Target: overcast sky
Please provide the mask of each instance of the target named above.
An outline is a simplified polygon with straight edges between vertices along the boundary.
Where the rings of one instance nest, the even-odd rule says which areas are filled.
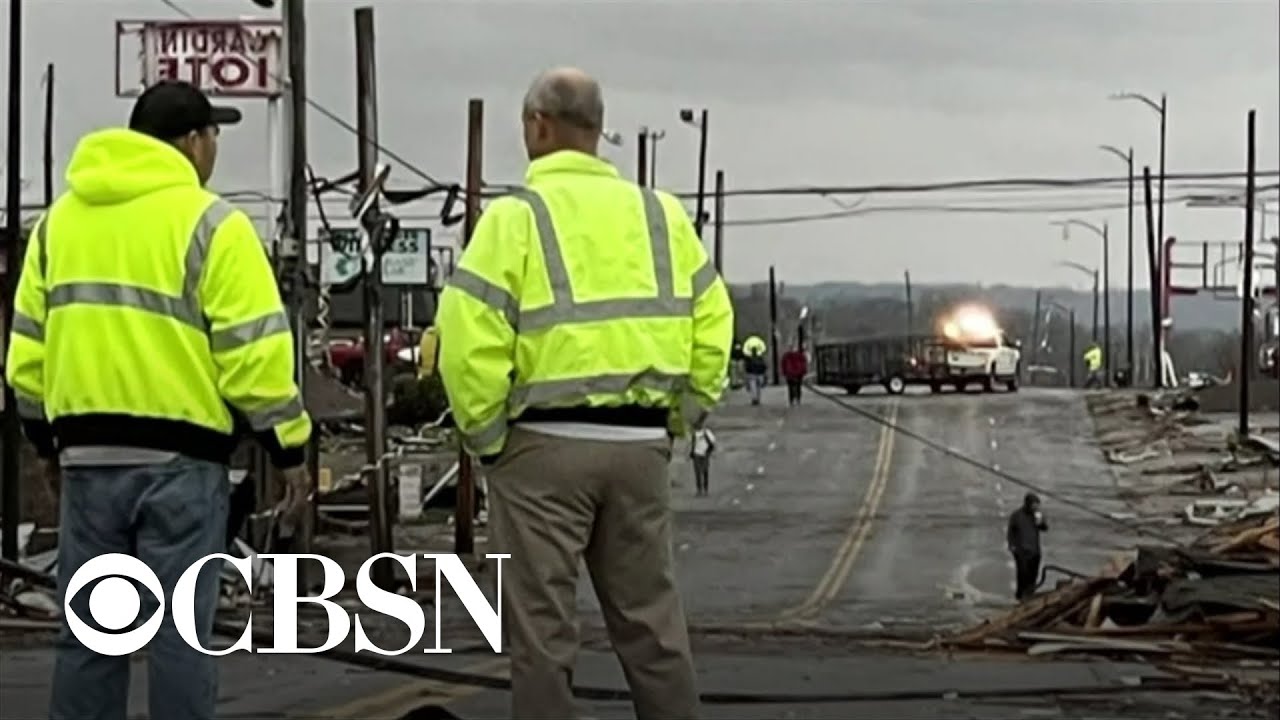
[[[696,188],[697,131],[678,122],[679,107],[707,108],[710,113],[710,169],[724,169],[729,187],[842,186],[1012,176],[1121,177],[1124,163],[1095,148],[1101,142],[1135,149],[1139,164],[1157,165],[1158,114],[1138,103],[1107,101],[1108,94],[1126,89],[1169,98],[1168,172],[1241,170],[1244,164],[1246,112],[1258,109],[1259,169],[1280,166],[1280,4],[1275,0],[947,0],[874,2],[861,0],[742,0],[554,1],[312,0],[309,4],[309,96],[350,121],[355,111],[353,7],[376,7],[381,137],[384,144],[437,179],[462,178],[467,98],[486,100],[485,178],[491,182],[520,182],[525,164],[518,128],[518,106],[529,80],[544,67],[572,63],[598,76],[605,89],[607,124],[627,135],[625,148],[604,147],[604,155],[634,177],[635,131],[642,124],[666,129],[658,148],[658,184],[680,192]],[[1016,215],[895,212],[800,224],[726,228],[726,273],[735,283],[764,278],[771,263],[789,283],[829,280],[895,281],[906,268],[920,281],[1085,285],[1057,261],[1099,262],[1098,243],[1082,232],[1067,240],[1048,221],[1069,215],[1113,226],[1113,283],[1122,283],[1125,209],[1103,211]],[[78,135],[126,119],[130,101],[114,98],[114,19],[179,19],[162,0],[35,0],[26,6],[24,178],[35,179],[29,199],[39,200],[40,83],[46,62],[56,63],[59,175]],[[267,190],[265,102],[245,102],[246,127],[225,134],[215,184],[222,190]],[[1243,212],[1168,207],[1165,233],[1184,239],[1236,240],[1243,231]],[[321,175],[340,175],[355,165],[352,135],[314,111],[309,117],[311,161]],[[819,197],[730,199],[725,217],[737,220],[839,211],[834,201]],[[967,197],[989,205],[1124,203],[1124,189],[995,196],[990,192]],[[258,13],[249,0],[176,0],[173,4],[201,18],[226,18]],[[958,203],[960,196],[871,196],[862,207]],[[397,168],[393,184],[422,184],[411,172]]]

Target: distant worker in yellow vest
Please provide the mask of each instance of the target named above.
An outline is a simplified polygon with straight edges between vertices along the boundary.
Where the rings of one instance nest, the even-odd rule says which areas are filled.
[[[38,222],[27,251],[16,297],[6,370],[27,435],[45,462],[47,477],[61,489],[57,579],[60,608],[67,602],[82,622],[93,616],[87,588],[69,593],[68,581],[90,561],[112,553],[131,556],[156,574],[164,598],[172,598],[180,576],[205,555],[226,552],[230,484],[228,466],[241,428],[252,430],[286,480],[285,521],[297,522],[307,510],[311,485],[303,460],[313,428],[294,380],[294,345],[272,267],[249,217],[204,187],[214,168],[220,126],[239,122],[238,110],[213,107],[203,93],[187,83],[167,82],[151,86],[135,101],[128,127],[102,130],[82,137],[68,164],[67,190]],[[85,720],[125,717],[131,657],[100,655],[73,635],[64,612],[51,690],[50,718]],[[217,659],[189,646],[166,609],[156,636],[148,644],[150,718],[213,720],[217,695]],[[220,562],[206,563],[194,586],[194,642],[209,648],[218,597]],[[137,604],[138,593],[113,599]],[[96,586],[91,595],[100,607],[104,599]]]
[[[767,349],[766,343],[758,336],[752,335],[745,340],[742,346],[747,389],[750,396],[752,405],[759,405],[761,400],[761,392],[766,380],[767,364],[765,357]]]
[[[427,328],[422,334],[419,345],[419,362],[418,375],[419,379],[431,377],[436,373],[438,358],[438,329],[433,326]]]
[[[1083,357],[1086,366],[1087,376],[1085,387],[1090,388],[1101,387],[1105,385],[1105,379],[1103,376],[1103,353],[1098,344],[1095,342],[1090,344],[1089,348],[1084,352]]]
[[[524,190],[491,202],[443,294],[438,315],[441,376],[466,447],[487,466],[492,551],[512,554],[504,564],[503,608],[510,644],[513,718],[579,718],[571,686],[577,654],[576,595],[579,562],[584,559],[629,685],[637,718],[644,720],[697,718],[700,709],[687,627],[674,576],[668,470],[673,438],[701,427],[723,392],[734,324],[729,295],[678,199],[628,182],[596,154],[604,123],[600,86],[579,70],[558,69],[536,78],[523,103],[524,140],[530,160]]]

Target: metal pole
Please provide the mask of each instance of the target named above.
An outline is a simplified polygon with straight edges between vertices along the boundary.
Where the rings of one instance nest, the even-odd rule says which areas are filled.
[[[8,333],[13,321],[13,307],[20,269],[25,258],[21,232],[21,133],[22,21],[21,0],[9,0],[9,35],[6,170],[6,256],[4,318],[3,332]],[[3,386],[5,396],[2,459],[2,518],[0,522],[0,551],[7,560],[18,561],[18,526],[21,519],[20,451],[23,440],[15,395],[6,381]]]
[[[909,337],[913,335],[914,331],[914,310],[913,303],[912,288],[909,270],[904,270],[904,277],[905,298],[906,306],[906,333]]]
[[[1040,345],[1040,322],[1042,306],[1042,292],[1038,289],[1035,294],[1032,329],[1031,339],[1032,345],[1030,353],[1030,365],[1036,365],[1038,357]]]
[[[704,108],[701,112],[699,127],[700,131],[699,158],[698,167],[698,189],[697,194],[695,227],[697,234],[701,239],[704,221],[705,189],[708,136],[708,111]]]
[[[386,389],[383,375],[385,360],[384,336],[385,330],[381,270],[380,229],[370,230],[369,242],[374,243],[373,261],[362,279],[366,325],[364,365],[365,395],[367,484],[370,526],[370,547],[373,554],[393,551],[389,498],[389,479],[386,464]],[[367,191],[373,181],[378,161],[375,33],[373,8],[363,7],[355,10],[357,120],[358,166],[361,192]],[[374,584],[388,589],[395,583],[391,564],[381,563],[373,565],[371,574]]]
[[[468,106],[468,134],[466,168],[466,186],[464,223],[462,243],[465,248],[474,232],[480,216],[480,194],[482,190],[483,158],[483,100],[472,98]],[[457,501],[455,509],[455,555],[472,555],[474,551],[475,482],[472,461],[466,451],[460,445]]]
[[[643,128],[638,132],[637,145],[638,150],[637,169],[637,183],[642,187],[648,187],[647,171],[648,167],[647,153],[648,139],[648,133],[647,129]]]
[[[54,170],[53,151],[54,129],[54,63],[48,63],[46,70],[46,80],[44,100],[43,157],[43,196],[45,209],[51,207],[54,197],[53,182]]]
[[[771,340],[770,344],[772,372],[772,384],[776,386],[780,383],[779,376],[778,336],[777,323],[777,288],[775,270],[774,266],[770,266],[769,271],[770,332]]]
[[[1253,294],[1254,228],[1254,217],[1256,186],[1256,110],[1250,110],[1247,119],[1247,168],[1245,196],[1245,218],[1243,260],[1243,294],[1241,306],[1241,339],[1239,369],[1239,438],[1243,441],[1249,433],[1250,385],[1253,366],[1254,345]]]
[[[1159,146],[1159,210],[1157,232],[1157,236],[1160,242],[1164,242],[1165,238],[1164,232],[1166,167],[1165,163],[1166,153],[1167,107],[1166,94],[1162,93],[1160,103],[1159,113],[1160,117]]]
[[[1163,387],[1162,316],[1161,305],[1161,297],[1160,264],[1158,260],[1158,244],[1155,225],[1153,219],[1152,184],[1150,166],[1144,166],[1143,170],[1145,215],[1147,231],[1147,248],[1150,290],[1152,333],[1152,347],[1153,387],[1159,389]]]
[[[1099,298],[1099,272],[1094,269],[1093,274],[1092,320],[1091,341],[1095,343],[1099,340],[1099,313],[1100,307]]]
[[[1135,182],[1133,162],[1133,150],[1130,146],[1127,157],[1128,171],[1127,244],[1126,321],[1126,363],[1129,373],[1130,384],[1133,384],[1136,371],[1134,351],[1134,209],[1134,198]]]
[[[1103,329],[1104,364],[1106,375],[1104,386],[1110,386],[1113,376],[1113,367],[1111,337],[1110,291],[1109,256],[1109,225],[1104,222],[1102,237],[1103,263],[1103,273],[1102,290],[1104,331]]]
[[[656,175],[658,142],[663,135],[656,132],[651,136],[651,141],[648,148],[649,156],[649,166],[648,183],[650,188],[656,188],[657,184]]]
[[[1069,347],[1068,370],[1070,387],[1074,388],[1077,387],[1077,377],[1076,370],[1077,358],[1076,351],[1077,347],[1076,340],[1076,318],[1075,309],[1069,310],[1069,320],[1070,324],[1069,333]]]
[[[714,244],[713,251],[714,265],[718,274],[723,275],[724,207],[724,173],[721,169],[715,172],[715,207],[714,230]]]

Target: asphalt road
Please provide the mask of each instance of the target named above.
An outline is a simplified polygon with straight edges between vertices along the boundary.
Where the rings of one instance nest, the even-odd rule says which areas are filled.
[[[677,447],[671,470],[677,525],[678,575],[695,639],[703,692],[754,691],[819,693],[917,691],[915,700],[709,707],[707,717],[976,717],[1077,716],[1039,691],[1000,704],[962,699],[966,691],[1070,685],[1115,689],[1122,677],[1144,670],[1068,663],[985,662],[939,658],[903,658],[807,639],[778,640],[772,630],[781,627],[886,631],[913,630],[968,623],[1011,603],[1012,573],[1004,542],[1005,519],[1021,500],[1025,488],[921,445],[908,430],[1038,486],[1050,524],[1045,561],[1091,573],[1133,539],[1123,528],[1070,506],[1075,501],[1103,513],[1120,510],[1110,473],[1092,440],[1092,425],[1080,394],[1037,390],[992,394],[837,397],[898,424],[898,433],[811,393],[799,408],[787,408],[783,390],[770,388],[761,407],[753,407],[737,392],[713,421],[720,446],[712,464],[711,494],[696,498],[686,447]],[[458,717],[505,717],[506,693],[418,681],[346,667],[317,658],[234,654],[223,659],[222,717],[341,718],[403,717],[410,708],[444,704]],[[42,716],[52,656],[47,647],[6,652],[0,671],[0,719]],[[584,572],[579,599],[589,641],[574,680],[595,685],[623,688],[621,675],[600,635],[598,610]],[[501,657],[457,654],[405,656],[401,658],[496,676],[506,671]],[[594,704],[594,717],[629,717],[627,702]],[[146,691],[135,681],[135,713]],[[1144,716],[1129,705],[1127,716]]]

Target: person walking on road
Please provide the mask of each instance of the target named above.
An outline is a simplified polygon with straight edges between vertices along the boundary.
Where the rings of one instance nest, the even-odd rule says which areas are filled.
[[[751,335],[743,344],[744,368],[746,375],[746,384],[752,405],[759,405],[767,371],[767,364],[765,357],[767,347],[765,343],[759,336]]]
[[[230,461],[241,429],[251,429],[287,480],[286,521],[297,521],[306,511],[311,485],[303,464],[312,426],[294,380],[294,345],[272,267],[249,217],[203,187],[214,169],[219,128],[240,121],[239,111],[214,107],[198,89],[183,82],[154,84],[136,100],[127,129],[105,129],[82,137],[68,164],[67,190],[37,223],[23,263],[6,366],[26,434],[36,448],[61,504],[57,576],[59,604],[89,623],[89,591],[67,596],[69,579],[95,557],[113,553],[133,556],[154,571],[168,599],[184,571],[206,555],[226,552]],[[53,720],[114,720],[126,714],[131,658],[101,655],[85,647],[71,632],[64,612],[56,649],[49,717]],[[214,718],[218,660],[186,644],[168,611],[148,650],[150,717],[192,720]],[[195,591],[195,635],[203,647],[210,647],[221,566],[209,562],[198,576]]]
[[[781,359],[782,373],[787,383],[788,389],[788,400],[790,406],[797,406],[801,404],[803,378],[807,375],[807,358],[802,349],[796,348],[786,352]]]
[[[696,495],[701,496],[707,495],[709,490],[709,470],[711,457],[716,447],[716,441],[715,436],[709,428],[704,426],[694,432],[690,445],[690,457],[694,468],[696,485]]]
[[[668,470],[673,440],[699,428],[722,395],[735,323],[728,293],[677,197],[630,183],[596,153],[605,118],[601,91],[596,81],[575,68],[546,71],[534,81],[523,102],[524,142],[530,159],[525,189],[490,202],[442,295],[437,321],[440,346],[439,369],[464,446],[487,467],[492,548],[513,555],[504,567],[503,604],[510,641],[512,714],[516,718],[578,718],[571,684],[577,654],[576,589],[579,561],[584,558],[640,720],[698,717],[699,705],[687,626],[674,575]]]
[[[1096,341],[1091,343],[1084,353],[1083,358],[1086,366],[1087,374],[1085,388],[1097,388],[1102,387],[1106,384],[1103,369],[1103,352]]]
[[[1040,509],[1040,499],[1033,493],[1027,493],[1021,507],[1009,516],[1007,531],[1007,543],[1014,560],[1016,577],[1016,587],[1015,596],[1019,601],[1027,599],[1035,592],[1038,582],[1041,559],[1040,533],[1048,531],[1048,526]]]

